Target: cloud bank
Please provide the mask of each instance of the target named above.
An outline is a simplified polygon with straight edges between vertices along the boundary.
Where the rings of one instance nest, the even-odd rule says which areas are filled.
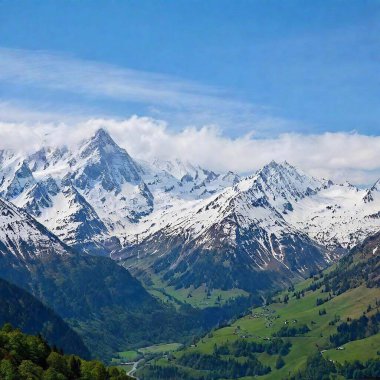
[[[133,157],[146,160],[154,158],[168,159],[179,158],[219,172],[231,170],[240,173],[251,173],[272,160],[281,161],[285,160],[314,176],[329,178],[339,182],[347,180],[355,184],[371,184],[380,177],[380,136],[371,136],[354,133],[327,133],[311,135],[285,133],[273,138],[257,138],[250,133],[238,138],[233,138],[223,135],[222,131],[213,126],[205,126],[200,128],[190,127],[177,132],[170,129],[166,122],[150,118],[134,116],[126,120],[104,119],[93,119],[73,124],[65,123],[0,123],[0,149],[8,148],[32,151],[43,145],[73,145],[89,137],[100,127],[107,129],[117,143],[126,149]]]

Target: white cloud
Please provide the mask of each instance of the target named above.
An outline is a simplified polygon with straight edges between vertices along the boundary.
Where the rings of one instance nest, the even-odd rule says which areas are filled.
[[[235,139],[225,136],[216,126],[205,126],[201,128],[187,128],[179,132],[172,131],[165,122],[147,118],[135,116],[127,120],[94,119],[74,124],[64,123],[59,124],[49,123],[0,123],[0,148],[15,148],[33,150],[44,144],[56,145],[65,144],[69,145],[78,143],[82,138],[87,138],[100,127],[107,129],[117,142],[126,149],[133,157],[148,160],[154,157],[165,159],[180,158],[217,171],[232,170],[241,173],[252,172],[272,160],[282,161],[286,160],[310,174],[320,177],[331,178],[340,182],[346,180],[356,184],[370,184],[380,177],[380,137],[362,135],[355,133],[326,133],[315,135],[307,135],[290,133],[280,135],[274,138],[259,139],[249,134]]]
[[[88,119],[89,109],[85,110],[82,108],[78,108],[74,109],[71,107],[68,109],[64,107],[51,111],[48,105],[34,104],[30,102],[21,102],[13,99],[11,100],[4,100],[0,99],[0,121],[12,123],[13,122],[21,123],[29,122],[55,122],[59,120],[63,122],[78,122],[79,120]],[[92,110],[92,115],[95,115]]]
[[[14,86],[20,86],[27,93],[30,88],[50,91],[53,95],[51,100],[60,103],[59,94],[75,94],[80,101],[92,102],[106,100],[115,103],[131,105],[144,107],[144,114],[149,114],[159,118],[175,120],[182,125],[188,125],[192,123],[206,123],[211,121],[243,127],[260,118],[267,111],[261,106],[254,106],[246,102],[235,99],[231,94],[226,94],[223,90],[166,75],[139,71],[104,63],[76,58],[66,55],[51,52],[16,49],[0,48],[0,82]]]

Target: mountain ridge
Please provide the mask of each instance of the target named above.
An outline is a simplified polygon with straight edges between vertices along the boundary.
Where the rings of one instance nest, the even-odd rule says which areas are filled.
[[[380,228],[380,188],[375,185],[365,191],[348,184],[336,184],[331,181],[310,177],[287,162],[279,163],[272,161],[251,175],[241,178],[235,173],[217,173],[180,160],[143,162],[132,158],[125,149],[119,147],[105,129],[101,129],[77,147],[46,147],[28,155],[5,151],[0,154],[0,195],[29,212],[68,245],[83,252],[113,257],[135,272],[148,269],[174,284],[178,269],[183,279],[174,286],[188,286],[192,280],[198,284],[201,278],[195,279],[191,272],[203,270],[210,262],[232,269],[235,273],[232,277],[226,272],[230,288],[242,271],[247,273],[276,272],[282,277],[302,277],[329,264],[343,254],[347,249],[360,242]],[[199,269],[191,266],[200,260],[205,260]]]

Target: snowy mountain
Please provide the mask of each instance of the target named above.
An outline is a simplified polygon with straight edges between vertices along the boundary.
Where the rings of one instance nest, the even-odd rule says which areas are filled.
[[[168,161],[156,159],[149,162],[134,159],[112,139],[105,130],[101,129],[77,147],[45,147],[31,154],[0,150],[0,196],[32,215],[68,245],[87,253],[109,255],[119,260],[136,272],[156,273],[170,283],[180,286],[209,282],[213,286],[227,288],[241,286],[252,289],[265,283],[267,274],[284,279],[294,276],[303,276],[308,272],[322,267],[349,248],[380,229],[380,186],[378,181],[371,189],[361,190],[349,184],[335,184],[331,181],[312,178],[289,164],[272,162],[250,176],[243,178],[234,173],[217,173],[180,160]]]
[[[305,274],[309,271],[319,269],[332,259],[332,255],[323,247],[286,221],[285,215],[293,209],[292,204],[315,193],[321,187],[321,182],[307,177],[288,164],[280,165],[272,161],[255,175],[244,179],[214,196],[193,204],[185,209],[173,209],[161,214],[154,226],[139,232],[140,242],[122,250],[117,257],[123,257],[126,266],[152,270],[155,274],[163,271],[170,284],[180,287],[199,286],[205,282],[211,287],[227,289],[235,287],[252,290],[268,286],[268,282],[263,277],[262,271],[272,272],[272,277],[278,277],[280,272],[286,278]]]
[[[239,177],[233,173],[223,176],[177,160],[173,163],[156,160],[152,163],[140,162],[132,159],[128,153],[117,145],[105,130],[101,129],[75,149],[71,150],[64,147],[47,147],[29,155],[23,155],[16,152],[0,151],[0,195],[30,213],[66,243],[89,253],[106,254],[120,247],[119,239],[128,240],[128,232],[144,218],[148,217],[155,209],[170,207],[171,203],[206,197],[238,181]]]
[[[347,183],[338,185],[328,181],[311,178],[287,163],[280,164],[271,162],[252,176],[242,179],[236,184],[211,197],[178,208],[172,207],[153,219],[139,224],[140,229],[136,231],[137,239],[113,256],[125,259],[125,265],[138,273],[145,272],[158,273],[172,285],[179,287],[208,283],[210,287],[228,288],[237,287],[249,290],[254,290],[267,283],[262,277],[264,271],[274,277],[280,273],[285,277],[304,276],[307,272],[321,268],[337,258],[347,249],[380,229],[379,217],[380,197],[376,185],[366,192]]]
[[[59,254],[63,254],[67,253],[68,248],[42,225],[36,221],[26,212],[19,209],[11,203],[0,199],[0,252],[2,256],[14,256],[19,260],[25,262],[32,260],[40,255]]]
[[[331,249],[338,247],[349,248],[361,242],[367,237],[379,231],[380,229],[380,194],[379,189],[373,187],[369,190],[361,190],[348,183],[341,184],[337,185],[330,182],[323,187],[314,196],[303,199],[295,205],[294,212],[287,215],[287,221],[306,233],[313,239]]]

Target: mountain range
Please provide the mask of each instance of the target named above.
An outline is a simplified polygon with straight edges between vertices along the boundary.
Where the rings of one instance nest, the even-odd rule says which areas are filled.
[[[286,282],[291,278],[298,278],[324,267],[339,257],[348,249],[379,230],[380,224],[380,186],[377,182],[369,189],[360,189],[348,183],[336,184],[330,180],[313,178],[286,162],[281,163],[271,162],[251,175],[242,177],[235,173],[217,173],[180,160],[168,161],[156,159],[148,162],[132,158],[104,129],[99,130],[76,147],[45,147],[28,154],[7,150],[0,151],[0,197],[37,219],[39,226],[58,238],[56,251],[61,252],[60,242],[74,250],[94,255],[110,256],[139,276],[153,275],[178,288],[207,284],[211,288],[229,289],[238,288],[253,291],[268,287],[272,283]],[[2,233],[4,241],[29,232],[17,231],[17,223],[13,230],[7,227]],[[1,250],[14,251],[12,244],[6,244]],[[46,247],[41,243],[35,254],[41,254]],[[4,224],[8,216],[3,215]]]

